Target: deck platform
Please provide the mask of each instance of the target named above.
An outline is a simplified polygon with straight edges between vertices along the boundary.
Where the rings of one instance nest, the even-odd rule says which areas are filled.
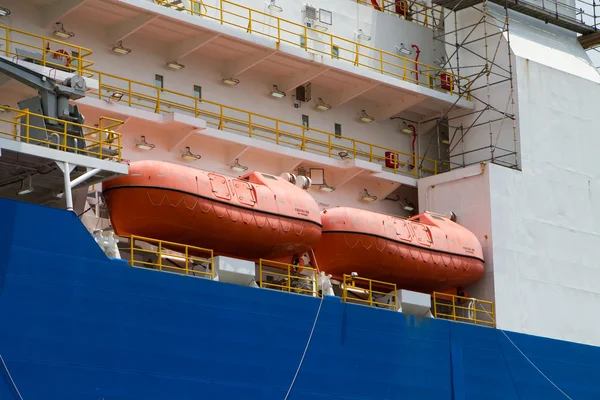
[[[533,2],[514,0],[490,0],[490,2],[545,22],[549,24],[555,25],[582,35],[579,40],[584,48],[589,48],[600,44],[600,37],[596,25],[590,25],[575,17],[566,14],[560,10],[573,7],[557,3],[553,1],[537,4]],[[483,3],[481,0],[433,0],[433,3],[456,12]],[[593,16],[585,14],[586,19],[595,19]],[[574,8],[572,10],[574,15],[579,11]]]

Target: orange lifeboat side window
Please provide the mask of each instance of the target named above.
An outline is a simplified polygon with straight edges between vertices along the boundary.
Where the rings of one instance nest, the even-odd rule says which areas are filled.
[[[251,184],[245,181],[235,179],[237,180],[232,181],[237,199],[242,204],[253,207],[256,203],[256,199],[255,197],[254,190]]]
[[[220,175],[211,173],[209,176],[211,187],[213,194],[218,198],[229,200],[231,200],[231,194],[229,186],[226,178]]]

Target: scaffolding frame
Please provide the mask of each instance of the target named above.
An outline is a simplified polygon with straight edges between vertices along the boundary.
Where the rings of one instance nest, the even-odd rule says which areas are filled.
[[[508,8],[504,7],[504,15],[497,16],[490,12],[487,0],[465,9],[478,11],[478,18],[474,23],[459,27],[458,7],[464,0],[460,0],[452,9],[448,9],[444,19],[433,32],[434,43],[443,45],[449,55],[439,66],[470,80],[468,89],[460,92],[459,97],[448,110],[441,115],[419,122],[423,124],[436,122],[435,133],[427,143],[424,154],[428,154],[437,140],[438,158],[443,166],[440,172],[482,162],[490,162],[518,170],[519,164],[518,141],[516,127],[512,56],[510,45],[509,20]],[[465,149],[465,138],[474,130],[488,125],[489,144],[475,149]],[[491,87],[508,83],[510,90],[507,103],[501,108],[492,104]],[[511,124],[512,142],[512,149],[500,147],[498,143],[505,123]],[[456,106],[461,98],[466,98],[468,93],[469,98],[475,105],[474,109],[469,111],[459,111]],[[473,64],[461,65],[461,56],[465,54],[470,54],[477,61]],[[467,162],[466,156],[478,152],[485,152],[487,156]],[[499,55],[505,51],[508,58],[508,67],[499,64]],[[482,52],[477,52],[471,47],[483,42]],[[444,29],[449,20],[453,25],[453,29]],[[490,47],[490,40],[498,38],[496,45]],[[447,132],[448,137],[444,139],[443,132]],[[449,147],[444,152],[444,143]],[[484,31],[481,36],[477,31]]]
[[[595,9],[600,6],[595,0],[576,0],[576,6],[565,4],[557,0],[431,0],[434,6],[442,7],[446,11],[442,21],[433,29],[434,44],[441,43],[449,56],[439,66],[471,81],[466,89],[459,93],[459,97],[447,111],[441,115],[421,121],[421,125],[436,121],[435,132],[428,141],[423,156],[428,154],[437,139],[437,157],[441,162],[441,172],[482,162],[489,162],[519,170],[519,149],[520,143],[517,131],[513,74],[513,56],[511,48],[509,23],[510,19],[509,10],[579,33],[579,43],[586,49],[600,47],[600,13]],[[465,148],[465,137],[475,134],[482,135],[481,128],[488,125],[489,144],[475,148]],[[507,83],[508,95],[505,104],[493,104],[491,87]],[[463,10],[475,10],[478,15],[471,24],[459,26],[459,14]],[[474,102],[475,108],[469,111],[459,111],[456,106],[461,98],[467,98]],[[476,62],[470,65],[461,65],[461,56],[470,55]],[[502,134],[506,146],[511,139],[506,137],[512,134],[511,148],[500,147],[498,143]],[[467,161],[467,156],[478,152],[485,152],[485,157],[476,156]],[[500,65],[505,53],[507,57],[507,66]],[[447,23],[453,20],[453,29],[446,29]],[[497,43],[490,48],[490,43],[498,37]],[[495,10],[490,9],[490,2],[496,6]],[[480,42],[484,44],[478,48],[474,45]],[[511,128],[505,129],[506,124],[512,124]],[[444,141],[449,147],[444,151]]]

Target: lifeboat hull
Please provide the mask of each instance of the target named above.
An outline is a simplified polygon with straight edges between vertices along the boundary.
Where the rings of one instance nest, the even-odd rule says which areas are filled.
[[[213,250],[217,254],[249,259],[270,258],[279,258],[303,254],[322,236],[318,204],[305,191],[281,178],[255,172],[239,179],[225,176],[170,163],[151,161],[143,161],[130,164],[130,174],[103,183],[103,192],[115,232],[123,236],[135,235],[190,245]]]
[[[341,207],[324,211],[322,215],[323,232],[321,239],[314,248],[314,254],[320,269],[337,277],[355,272],[361,277],[394,283],[400,288],[427,293],[470,284],[475,282],[483,276],[484,263],[481,245],[473,233],[446,218],[428,213],[419,215],[408,220],[364,210]]]

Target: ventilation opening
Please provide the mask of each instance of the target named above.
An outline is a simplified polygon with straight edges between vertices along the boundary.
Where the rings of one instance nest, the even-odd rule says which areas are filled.
[[[311,83],[301,86],[297,87],[296,90],[296,94],[295,96],[297,101],[304,102],[309,102],[311,99]]]
[[[318,16],[318,9],[315,7],[308,5],[304,5],[303,8],[303,16],[305,20],[312,21],[317,20]]]

